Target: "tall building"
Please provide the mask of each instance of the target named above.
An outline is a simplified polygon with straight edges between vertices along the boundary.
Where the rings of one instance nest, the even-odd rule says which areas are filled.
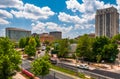
[[[119,33],[119,13],[118,13],[116,8],[112,7],[109,8],[101,9],[100,9],[96,11],[95,22],[95,36],[105,36],[110,37],[110,38]]]
[[[21,38],[26,37],[32,36],[31,35],[31,31],[26,30],[18,28],[6,28],[6,37],[7,37],[14,41],[18,42]]]
[[[54,32],[50,32],[50,35],[54,36],[55,39],[62,39],[62,32],[58,31],[52,31]]]

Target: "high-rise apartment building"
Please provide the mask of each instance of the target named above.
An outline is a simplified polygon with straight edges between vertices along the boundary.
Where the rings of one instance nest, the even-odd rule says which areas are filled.
[[[18,42],[21,38],[26,37],[32,36],[31,35],[31,31],[26,30],[18,28],[6,28],[6,37],[7,37],[14,41]]]
[[[119,13],[118,13],[116,8],[112,7],[109,8],[101,9],[100,9],[96,11],[95,22],[95,36],[105,36],[110,37],[110,38],[119,33]]]

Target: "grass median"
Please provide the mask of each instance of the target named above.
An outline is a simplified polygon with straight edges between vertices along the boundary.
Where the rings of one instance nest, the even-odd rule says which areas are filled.
[[[52,64],[51,68],[65,73],[75,76],[79,77],[83,79],[93,79],[91,78],[87,78],[84,74],[77,72],[75,72],[71,70],[64,68],[53,65]]]

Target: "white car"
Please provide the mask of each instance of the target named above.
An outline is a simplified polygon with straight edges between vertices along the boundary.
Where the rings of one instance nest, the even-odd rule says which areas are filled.
[[[86,64],[81,64],[76,66],[79,68],[84,69],[89,69],[89,66]]]

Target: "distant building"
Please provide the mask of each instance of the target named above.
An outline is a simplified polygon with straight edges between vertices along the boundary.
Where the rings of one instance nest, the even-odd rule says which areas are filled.
[[[54,41],[54,36],[50,35],[47,33],[42,33],[44,34],[40,34],[40,42],[44,43],[45,41],[52,42]]]
[[[58,31],[52,31],[54,32],[50,32],[50,35],[54,36],[55,39],[62,39],[62,32]]]
[[[116,8],[112,7],[109,8],[101,9],[100,9],[96,11],[95,22],[95,35],[98,36],[106,36],[111,38],[112,37],[117,34],[119,34],[119,13],[118,13]]]
[[[95,37],[95,33],[91,33],[87,35],[90,37],[94,37],[93,38]]]
[[[14,41],[18,42],[21,38],[26,37],[32,36],[31,35],[31,31],[26,30],[18,28],[6,28],[6,37],[7,37]]]
[[[33,33],[32,35],[33,37],[38,36],[40,35],[36,33]]]
[[[91,37],[94,38],[95,36],[95,34],[93,33],[87,34],[89,36],[87,37]],[[74,39],[78,39],[84,35],[79,35],[79,36]]]

